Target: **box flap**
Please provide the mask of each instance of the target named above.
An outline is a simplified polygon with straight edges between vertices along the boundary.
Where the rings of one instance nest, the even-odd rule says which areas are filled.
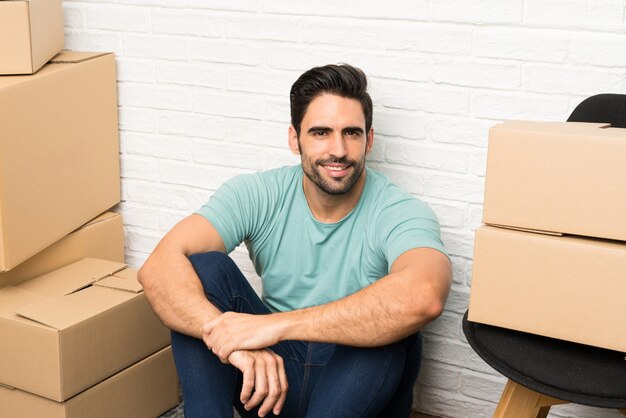
[[[115,275],[113,276],[109,276],[94,283],[94,286],[107,288],[135,293],[139,293],[143,291],[141,284],[133,277],[123,277],[119,275]]]
[[[87,306],[82,305],[74,300],[68,300],[68,298],[54,296],[44,298],[30,305],[17,309],[15,313],[19,316],[59,330],[65,329],[73,325],[81,322],[93,316],[93,309]]]
[[[71,294],[86,287],[103,278],[116,273],[126,268],[126,264],[117,262],[92,258],[86,258],[77,262],[19,285],[20,288],[43,294],[54,296],[61,296]]]
[[[87,52],[71,51],[63,50],[52,58],[48,63],[55,64],[64,64],[79,63],[106,55],[111,54],[108,52],[97,52]]]

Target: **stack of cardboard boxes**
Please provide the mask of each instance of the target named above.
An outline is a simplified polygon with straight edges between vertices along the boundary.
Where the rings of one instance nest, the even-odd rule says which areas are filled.
[[[115,61],[113,54],[60,51],[63,47],[63,20],[61,0],[0,1],[0,165],[0,417],[110,417],[115,416],[156,417],[178,403],[177,379],[169,343],[169,332],[154,315],[136,279],[136,271],[124,265],[124,238],[121,215],[106,211],[120,202],[119,153]]]
[[[612,128],[607,124],[526,122],[512,121],[497,125],[490,130],[484,210],[484,225],[476,231],[474,266],[468,318],[473,321],[599,347],[626,352],[626,222],[626,129]]]

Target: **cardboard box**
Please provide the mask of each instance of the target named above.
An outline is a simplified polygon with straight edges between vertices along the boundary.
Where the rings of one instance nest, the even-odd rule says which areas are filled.
[[[128,268],[122,263],[88,258],[21,284],[0,289],[0,383],[57,401],[64,401],[168,345],[170,338],[169,330],[157,319],[148,303],[136,278],[136,270]]]
[[[561,237],[487,226],[483,226],[476,231],[474,262],[468,318],[472,321],[615,350],[626,352],[626,304],[623,299],[626,294],[626,244],[612,241],[565,236]]]
[[[54,56],[64,48],[64,20],[61,0],[0,0],[0,61],[0,74],[31,74],[35,72]]]
[[[107,418],[116,417],[155,418],[178,404],[178,383],[171,348],[168,347],[160,351],[64,402],[60,403],[19,390],[0,387],[0,417],[21,418],[44,417],[49,418]]]
[[[0,273],[0,288],[19,284],[72,263],[88,257],[120,262],[124,262],[124,234],[121,214],[107,212],[94,219],[8,272]]]
[[[488,224],[619,240],[626,240],[626,129],[610,128],[605,124],[562,122],[535,122],[509,121],[490,128],[483,220]]]
[[[7,271],[55,242],[116,204],[120,201],[119,151],[115,65],[113,54],[76,53],[64,52],[32,76],[0,76],[0,188],[0,271]]]

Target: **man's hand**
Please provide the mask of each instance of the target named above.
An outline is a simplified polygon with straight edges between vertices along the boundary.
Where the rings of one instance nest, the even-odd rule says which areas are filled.
[[[264,349],[249,351],[234,351],[228,358],[228,362],[238,369],[243,373],[243,383],[240,399],[246,410],[251,410],[262,402],[261,406],[258,412],[259,416],[263,417],[272,411],[274,415],[279,415],[284,405],[286,399],[288,388],[287,378],[282,358],[271,350]]]
[[[280,314],[253,315],[231,312],[225,312],[204,325],[202,329],[202,338],[205,343],[220,359],[224,363],[228,363],[230,354],[238,350],[255,350],[269,347],[281,341],[281,330],[283,326],[279,318]]]

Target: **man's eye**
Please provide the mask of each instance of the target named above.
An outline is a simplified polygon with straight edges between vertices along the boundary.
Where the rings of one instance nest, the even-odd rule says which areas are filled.
[[[318,137],[325,136],[328,134],[324,131],[315,131],[314,134],[316,136],[320,136]]]
[[[347,132],[346,130],[346,135],[349,136],[350,136],[354,137],[359,136],[359,132],[358,131],[348,130]]]

